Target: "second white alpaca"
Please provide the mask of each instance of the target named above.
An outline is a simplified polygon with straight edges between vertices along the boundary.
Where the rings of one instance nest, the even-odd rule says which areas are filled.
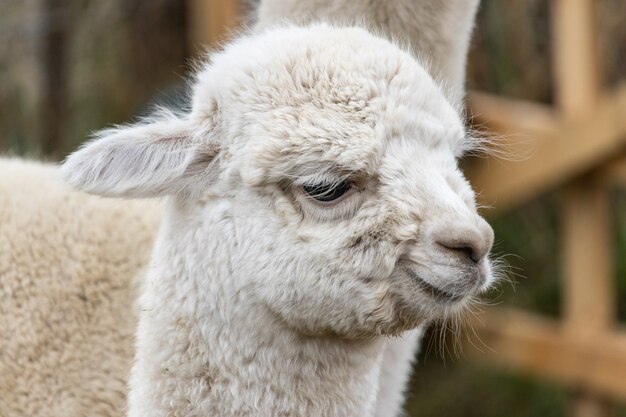
[[[468,144],[462,122],[435,82],[409,53],[360,29],[315,25],[303,28],[287,26],[242,38],[225,48],[196,78],[192,111],[184,116],[163,115],[148,123],[103,132],[99,138],[70,157],[62,169],[67,179],[79,189],[106,196],[169,196],[142,301],[136,360],[131,379],[129,416],[373,416],[387,337],[400,334],[428,321],[459,311],[479,292],[489,286],[492,279],[487,255],[493,240],[492,230],[476,212],[473,193],[455,163]]]

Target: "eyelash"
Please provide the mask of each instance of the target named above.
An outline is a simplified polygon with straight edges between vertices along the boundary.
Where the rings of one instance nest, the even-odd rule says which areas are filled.
[[[317,203],[325,205],[333,205],[338,203],[351,194],[350,191],[354,189],[354,186],[350,180],[342,180],[341,181],[327,182],[322,182],[310,184],[306,184],[302,186],[303,191],[311,198],[315,200]]]
[[[295,197],[304,215],[314,221],[323,222],[344,219],[353,215],[358,209],[363,201],[364,197],[362,191],[354,181],[348,179],[326,178],[306,178],[294,184],[295,188]],[[341,196],[334,200],[326,202],[318,200],[310,193],[313,189],[323,187],[327,184],[331,186],[340,184],[345,182],[349,184],[349,188]],[[305,190],[309,187],[309,191]]]

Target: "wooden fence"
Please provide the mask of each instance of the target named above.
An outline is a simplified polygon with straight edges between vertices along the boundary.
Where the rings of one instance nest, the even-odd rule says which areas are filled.
[[[489,160],[475,166],[468,174],[474,187],[481,192],[483,202],[503,211],[556,186],[566,187],[561,206],[563,275],[562,282],[564,304],[561,320],[555,321],[522,310],[493,308],[484,315],[484,326],[479,326],[482,338],[495,352],[473,353],[483,359],[559,382],[572,388],[572,416],[608,416],[607,398],[626,400],[626,331],[618,326],[616,317],[615,282],[612,258],[612,235],[610,190],[626,182],[626,82],[611,91],[603,90],[599,67],[593,0],[552,0],[553,55],[554,81],[556,88],[556,109],[513,101],[476,93],[470,95],[470,104],[474,114],[482,114],[481,121],[494,130],[507,133],[516,132],[532,139],[532,156],[523,161],[511,163]]]
[[[626,400],[626,330],[618,328],[616,318],[612,242],[610,192],[615,186],[626,184],[626,82],[609,91],[603,90],[596,45],[593,0],[552,0],[552,13],[554,82],[556,86],[556,108],[532,103],[506,99],[479,92],[470,92],[469,105],[478,122],[496,132],[525,138],[517,144],[509,143],[511,154],[526,154],[531,150],[531,156],[521,161],[509,162],[488,158],[470,166],[467,174],[476,190],[480,192],[482,202],[501,212],[532,199],[544,192],[559,186],[566,188],[561,208],[564,306],[561,320],[550,319],[527,311],[501,307],[488,309],[477,326],[480,336],[491,349],[481,352],[470,348],[471,356],[558,382],[573,389],[571,415],[587,417],[608,415],[607,399]],[[237,9],[233,0],[205,2],[198,0],[193,2],[190,12],[198,26],[191,29],[193,44],[213,43],[226,27],[236,21]],[[202,22],[228,22],[211,28],[211,32],[198,30]]]

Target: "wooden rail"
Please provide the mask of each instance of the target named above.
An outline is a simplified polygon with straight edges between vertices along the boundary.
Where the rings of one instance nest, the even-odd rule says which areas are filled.
[[[500,308],[490,310],[481,315],[484,326],[480,333],[481,338],[490,349],[468,349],[469,355],[474,358],[494,363],[505,368],[548,379],[565,385],[575,390],[589,391],[597,395],[609,396],[626,401],[626,329],[617,329],[600,337],[579,339],[576,335],[570,334],[561,322],[517,309]]]
[[[476,121],[496,133],[503,135],[501,149],[496,149],[498,154],[502,152],[510,161],[494,156],[471,166],[467,173],[474,188],[480,192],[483,203],[494,207],[496,211],[503,211],[533,198],[605,163],[619,153],[626,152],[626,83],[621,85],[612,93],[601,98],[585,113],[565,116],[545,106],[498,98],[488,95],[474,93],[470,95],[470,104]]]

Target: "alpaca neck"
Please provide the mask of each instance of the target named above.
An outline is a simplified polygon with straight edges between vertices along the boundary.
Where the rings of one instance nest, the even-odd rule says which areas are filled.
[[[341,24],[353,23],[359,25],[363,22],[381,30],[379,34],[387,38],[409,41],[416,57],[427,57],[431,72],[437,79],[445,82],[445,93],[453,103],[457,103],[464,95],[466,57],[476,11],[480,0],[450,0],[446,2],[434,3],[427,0],[402,0],[373,2],[369,0],[321,0],[306,2],[299,0],[266,0],[260,4],[257,15],[258,19],[256,26],[261,29],[286,19],[301,23],[318,20],[335,21]]]
[[[203,272],[205,276],[197,277],[171,269],[182,261],[173,254],[158,249],[154,258],[165,260],[159,265],[155,265],[154,276],[149,278],[143,298],[137,345],[137,356],[130,382],[129,417],[149,416],[153,417],[179,415],[226,416],[372,416],[374,411],[385,338],[348,340],[330,336],[320,337],[305,336],[290,329],[265,307],[256,303],[240,288],[230,287],[239,280],[225,267]]]

